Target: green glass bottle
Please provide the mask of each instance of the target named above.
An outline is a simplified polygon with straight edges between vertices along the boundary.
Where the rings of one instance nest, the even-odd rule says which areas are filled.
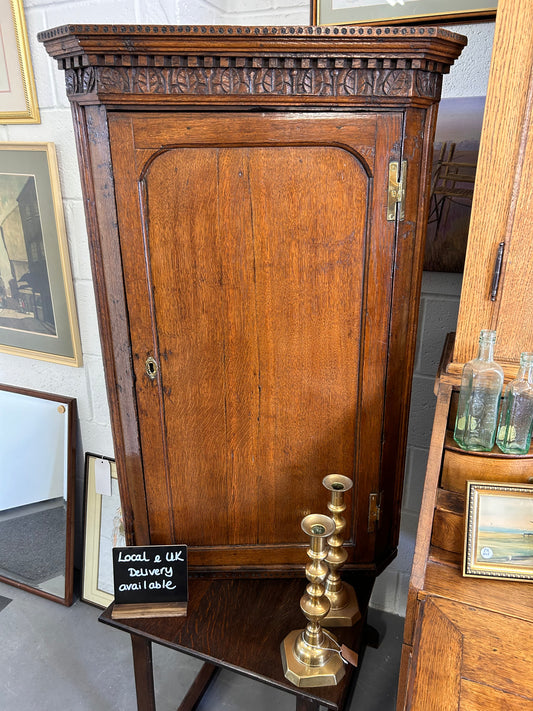
[[[496,332],[491,330],[483,330],[480,335],[479,344],[479,350],[477,358],[465,364],[463,371],[454,434],[455,441],[463,449],[470,451],[490,451],[494,445],[498,420],[498,412],[504,377],[503,370],[500,365],[494,362],[494,347],[496,339]]]
[[[496,442],[502,452],[510,454],[526,454],[529,450],[531,442],[533,417],[533,352],[523,352],[520,358],[520,367],[516,379],[509,383],[505,390]]]

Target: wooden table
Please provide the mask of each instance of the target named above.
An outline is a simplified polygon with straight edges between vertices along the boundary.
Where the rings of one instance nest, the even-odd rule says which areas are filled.
[[[155,706],[151,643],[155,642],[203,660],[204,664],[178,711],[192,711],[216,672],[223,667],[296,695],[296,711],[319,711],[320,705],[338,711],[346,708],[357,672],[351,665],[346,665],[346,675],[337,686],[313,688],[297,688],[284,678],[280,652],[280,643],[289,631],[304,627],[305,620],[299,608],[299,600],[305,589],[305,580],[301,579],[193,579],[189,581],[189,601],[187,617],[115,620],[111,618],[112,605],[106,609],[100,617],[100,621],[131,634],[138,711],[155,711]],[[360,653],[362,649],[365,613],[361,621],[351,628],[337,629],[333,631],[341,643]],[[365,612],[372,587],[372,578],[360,576],[355,582],[361,610]]]

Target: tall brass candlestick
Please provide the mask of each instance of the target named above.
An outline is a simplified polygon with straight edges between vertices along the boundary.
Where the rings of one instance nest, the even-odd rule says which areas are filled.
[[[281,653],[285,677],[298,687],[328,686],[337,684],[344,677],[344,665],[338,650],[338,643],[329,633],[325,634],[320,623],[329,610],[330,604],[324,593],[324,582],[328,572],[328,568],[324,561],[327,555],[327,538],[335,532],[335,523],[331,518],[318,514],[310,514],[303,519],[301,526],[305,533],[310,536],[310,547],[306,553],[312,561],[306,565],[306,576],[309,582],[300,601],[300,607],[308,622],[306,629],[291,631],[281,644]]]
[[[343,534],[347,522],[342,515],[346,508],[345,499],[345,493],[351,489],[353,485],[352,480],[342,475],[334,474],[326,476],[323,480],[324,487],[332,493],[328,506],[335,524],[335,531],[328,539],[329,550],[326,559],[329,570],[325,583],[325,594],[330,602],[330,609],[323,621],[324,626],[328,627],[343,626],[352,626],[361,617],[356,594],[354,588],[347,583],[342,581],[339,571],[346,561],[348,555],[343,545],[344,541]]]

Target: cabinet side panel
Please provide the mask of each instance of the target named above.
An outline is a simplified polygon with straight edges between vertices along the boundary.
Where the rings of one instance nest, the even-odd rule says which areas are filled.
[[[139,436],[134,381],[121,253],[117,225],[114,183],[108,127],[108,113],[101,105],[84,107],[74,104],[73,109],[84,196],[84,205],[88,229],[95,294],[98,310],[101,341],[105,364],[105,374],[113,434],[113,438],[126,536],[129,544],[145,545],[150,543]]]
[[[533,241],[532,237],[533,191],[533,130],[531,126],[533,115],[533,77],[532,75],[529,90],[529,108],[527,117],[528,133],[524,148],[523,160],[518,189],[516,208],[512,228],[513,236],[508,246],[500,303],[497,329],[498,333],[495,356],[499,361],[505,363],[518,361],[520,352],[533,351]]]
[[[450,370],[460,372],[462,364],[475,357],[480,330],[490,328],[505,329],[505,339],[500,333],[496,348],[496,358],[503,361],[507,376],[516,373],[520,350],[531,348],[531,304],[514,300],[522,292],[528,300],[531,268],[519,256],[520,247],[513,242],[530,242],[530,227],[525,233],[523,227],[531,218],[526,206],[531,199],[515,203],[521,182],[525,191],[531,193],[530,169],[528,180],[521,176],[525,161],[524,138],[531,129],[531,67],[533,59],[533,4],[517,1],[503,0],[498,7],[491,67],[476,179],[453,361]],[[493,272],[498,246],[501,241],[506,241],[499,294],[494,302],[490,298]],[[505,295],[500,303],[500,293]]]
[[[430,168],[432,141],[436,119],[436,106],[428,110],[411,108],[406,111],[402,159],[406,164],[405,219],[398,222],[395,247],[389,342],[389,353],[387,370],[381,489],[387,494],[382,497],[381,523],[376,546],[383,559],[394,550],[398,542],[405,461],[405,443],[407,439],[407,432],[419,310],[422,267],[427,220]]]

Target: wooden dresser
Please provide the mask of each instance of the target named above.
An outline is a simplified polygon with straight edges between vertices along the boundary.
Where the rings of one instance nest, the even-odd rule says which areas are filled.
[[[525,581],[494,580],[462,575],[465,516],[465,493],[467,480],[529,484],[533,482],[533,446],[529,455],[518,457],[501,454],[496,447],[489,453],[471,453],[460,450],[452,439],[460,380],[444,373],[437,382],[437,405],[431,442],[419,528],[409,591],[397,707],[398,711],[484,711],[500,709],[507,711],[525,711],[533,706],[533,583]]]
[[[525,581],[492,580],[462,576],[465,494],[466,480],[533,484],[533,451],[522,457],[503,456],[497,448],[485,455],[458,451],[453,441],[454,411],[463,363],[475,357],[480,329],[492,328],[498,331],[495,358],[504,368],[507,382],[515,376],[521,351],[533,351],[532,251],[531,220],[533,177],[533,132],[530,125],[533,106],[533,5],[519,0],[499,0],[493,51],[455,344],[437,382],[437,403],[408,600],[397,711],[490,711],[494,709],[521,711],[533,708],[533,583]],[[492,277],[500,244],[503,250],[499,282]]]
[[[41,32],[40,39],[64,71],[76,129],[119,480],[128,544],[187,543],[191,570],[203,574],[287,575],[303,568],[307,543],[299,522],[306,513],[327,511],[323,476],[335,472],[355,479],[348,505],[347,568],[376,574],[394,557],[397,547],[407,420],[416,329],[432,144],[441,80],[465,44],[465,38],[437,28],[72,26]]]

